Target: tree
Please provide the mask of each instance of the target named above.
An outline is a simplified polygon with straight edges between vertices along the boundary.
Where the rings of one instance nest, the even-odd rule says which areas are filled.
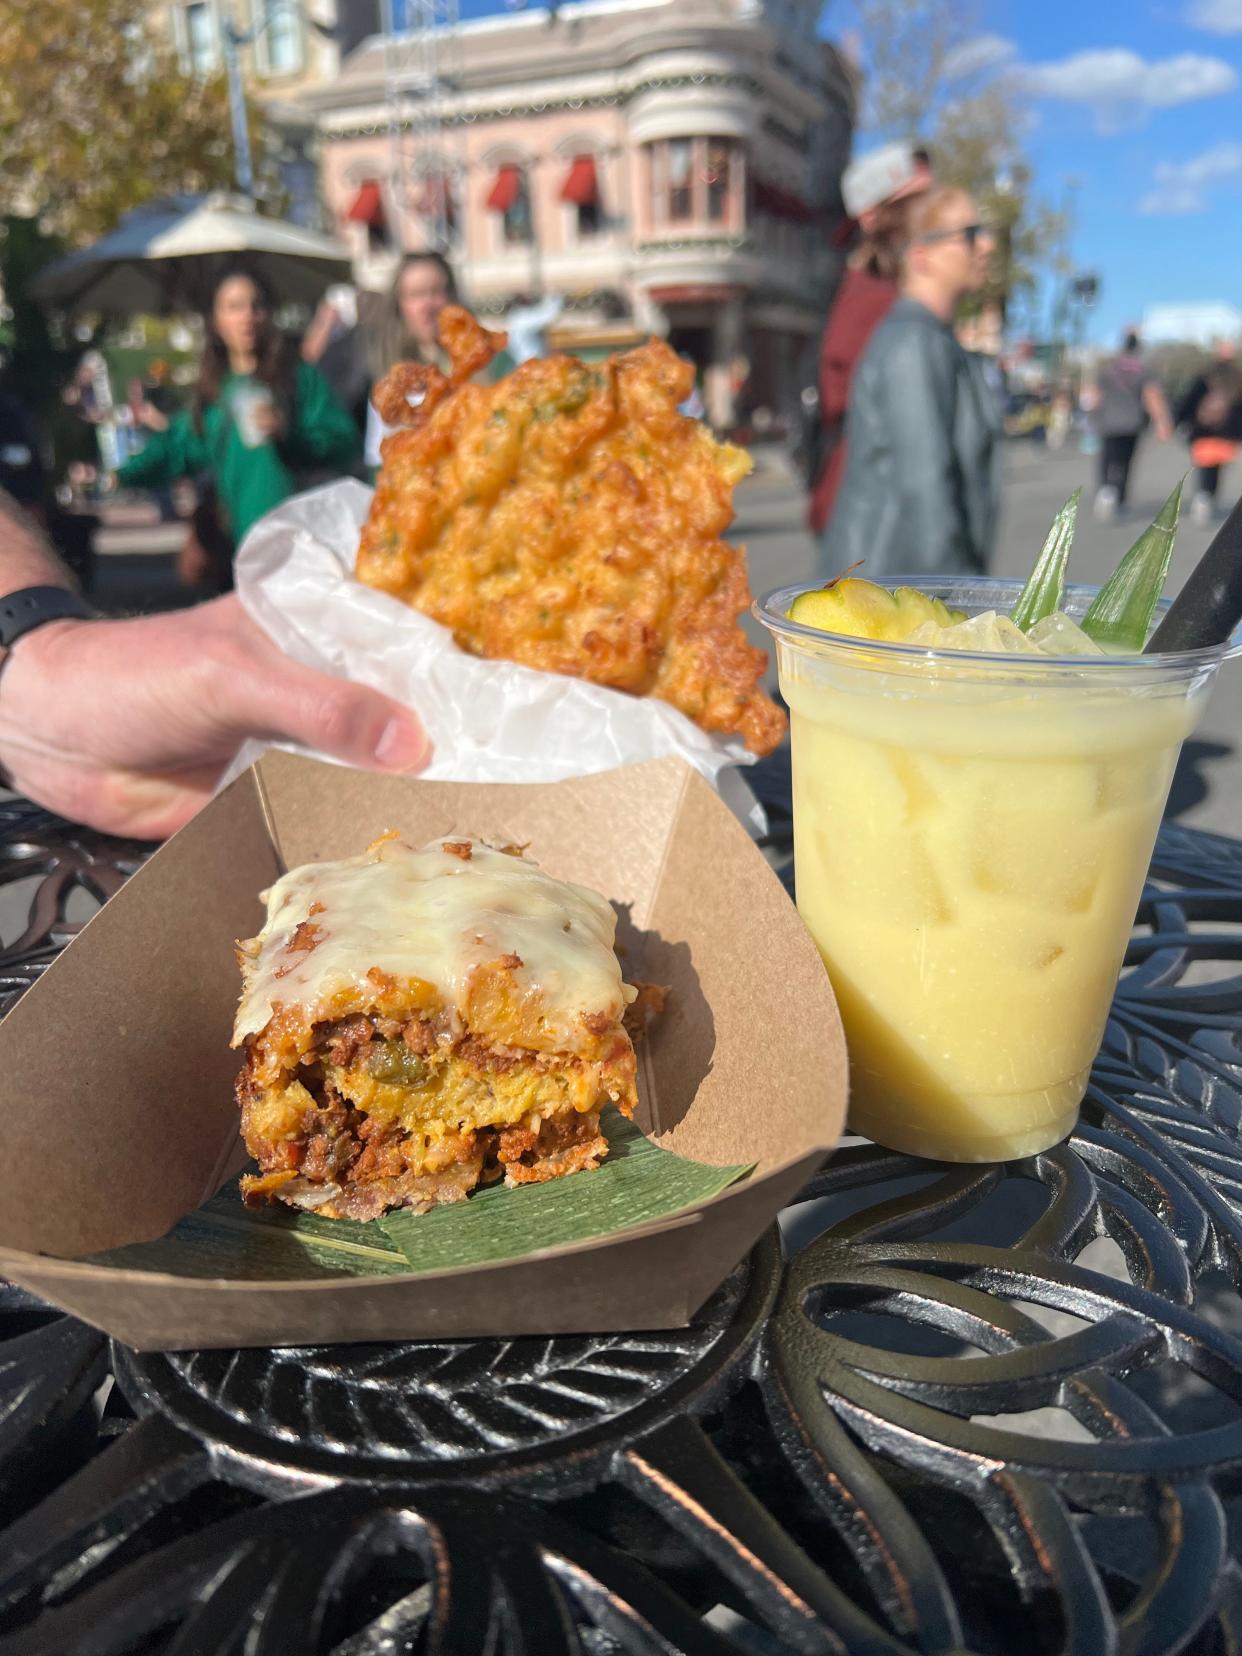
[[[1013,77],[1004,73],[1003,44],[981,33],[981,12],[970,0],[853,0],[864,57],[862,126],[884,139],[916,139],[928,147],[938,179],[970,191],[997,232],[998,248],[991,282],[977,304],[1000,303],[1002,311],[1018,290],[1028,292],[1035,286],[1038,266],[1064,262],[1064,220],[1034,194],[1022,144],[1028,116]]]
[[[232,186],[233,156],[225,77],[191,78],[182,72],[167,40],[152,27],[147,0],[74,0],[70,3],[31,6],[28,0],[0,0],[0,213],[37,217],[43,229],[76,244],[108,232],[125,212],[157,197]]]
[[[864,127],[888,139],[927,138],[930,118],[944,99],[954,60],[976,34],[978,13],[969,3],[955,4],[953,0],[854,0],[853,8],[865,61],[861,120]]]

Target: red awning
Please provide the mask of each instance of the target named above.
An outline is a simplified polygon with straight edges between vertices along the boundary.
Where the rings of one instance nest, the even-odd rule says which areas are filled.
[[[815,210],[794,193],[782,187],[757,178],[753,185],[753,201],[756,208],[769,212],[776,217],[803,223],[812,222],[816,216]]]
[[[343,216],[346,221],[363,223],[373,228],[381,228],[386,221],[379,180],[367,180],[361,184],[352,203]]]
[[[700,283],[664,286],[653,286],[647,290],[649,297],[660,305],[680,304],[693,304],[707,302],[719,303],[744,296],[746,290],[741,285],[726,283]]]
[[[494,181],[486,201],[487,209],[504,214],[510,211],[516,203],[521,193],[522,181],[521,167],[516,164],[504,164],[499,167]]]
[[[599,185],[594,155],[585,154],[575,156],[567,173],[560,194],[562,201],[577,206],[597,205],[599,201]]]

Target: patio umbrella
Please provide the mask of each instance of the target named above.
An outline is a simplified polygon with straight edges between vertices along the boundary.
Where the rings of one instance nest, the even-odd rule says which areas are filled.
[[[331,283],[350,279],[350,254],[339,242],[295,224],[260,216],[253,203],[240,196],[215,194],[166,200],[132,211],[109,236],[48,266],[31,285],[36,298],[66,310],[121,315],[203,311],[217,275],[231,264],[239,263],[267,278],[279,302],[313,305]]]

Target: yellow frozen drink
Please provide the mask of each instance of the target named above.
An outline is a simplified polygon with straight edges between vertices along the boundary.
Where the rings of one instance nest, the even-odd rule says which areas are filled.
[[[1073,1128],[1103,1031],[1181,744],[1201,715],[1221,651],[1175,656],[1105,655],[1059,618],[1042,624],[1045,655],[1026,643],[1008,654],[1015,629],[1003,618],[1021,590],[1017,582],[948,580],[919,589],[971,617],[966,649],[927,644],[948,634],[934,621],[900,645],[827,633],[786,618],[799,588],[773,593],[756,611],[776,635],[779,682],[791,712],[797,905],[825,960],[845,1025],[851,1061],[851,1127],[883,1145],[938,1160],[989,1161],[1022,1157],[1053,1145]],[[1065,608],[1080,614],[1090,596],[1072,591]]]

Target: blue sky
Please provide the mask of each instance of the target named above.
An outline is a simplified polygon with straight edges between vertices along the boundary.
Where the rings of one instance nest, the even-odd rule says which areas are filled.
[[[1033,125],[1026,142],[1039,190],[1058,203],[1068,181],[1078,180],[1073,251],[1079,265],[1102,275],[1101,298],[1090,333],[1108,340],[1150,303],[1220,299],[1242,307],[1242,0],[982,0],[980,56],[993,55],[997,73],[1011,74],[1030,102]]]
[[[1204,300],[1226,301],[1242,308],[1242,0],[973,0],[976,20],[970,45],[984,73],[1010,75],[1029,103],[1032,124],[1025,143],[1038,191],[1059,205],[1068,181],[1077,181],[1073,253],[1080,268],[1098,271],[1102,279],[1101,297],[1089,333],[1107,341],[1151,303]],[[821,28],[830,36],[849,27],[849,0],[827,0]],[[460,0],[463,18],[499,12],[498,0]]]

